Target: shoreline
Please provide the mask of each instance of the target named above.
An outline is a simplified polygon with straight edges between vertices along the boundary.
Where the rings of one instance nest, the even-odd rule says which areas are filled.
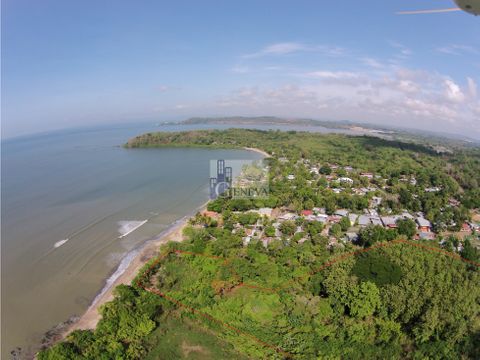
[[[273,157],[270,154],[260,149],[256,148],[244,147],[243,149],[248,151],[252,151],[263,155],[267,158]]]
[[[100,310],[101,306],[114,299],[113,291],[120,284],[130,285],[141,269],[147,262],[159,254],[160,247],[170,241],[179,242],[183,241],[183,230],[188,223],[189,219],[198,212],[206,211],[208,200],[193,211],[172,223],[163,231],[154,237],[145,241],[145,242],[125,254],[120,262],[110,275],[105,280],[103,286],[92,301],[84,313],[71,322],[68,319],[69,324],[60,332],[52,344],[63,340],[72,332],[76,330],[94,330],[101,318]],[[256,152],[267,158],[272,157],[269,153],[257,148],[244,147],[243,150]],[[124,261],[126,261],[127,265],[123,265]],[[114,275],[119,272],[118,276]]]
[[[206,209],[207,201],[193,212],[175,221],[165,230],[150,240],[147,240],[137,248],[125,254],[120,263],[111,275],[106,279],[102,288],[92,301],[86,311],[73,323],[64,330],[57,341],[65,339],[70,333],[76,330],[83,330],[94,329],[102,317],[99,311],[101,306],[106,303],[113,300],[113,292],[116,287],[121,284],[130,285],[146,262],[158,255],[161,245],[165,244],[171,241],[179,242],[183,241],[183,231],[189,220],[195,213]],[[110,283],[108,281],[120,268],[123,260],[128,258],[129,253],[132,257],[121,273]]]

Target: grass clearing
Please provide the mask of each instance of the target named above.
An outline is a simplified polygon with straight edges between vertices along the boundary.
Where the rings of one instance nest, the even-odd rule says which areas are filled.
[[[148,341],[151,347],[145,360],[172,359],[205,360],[216,359],[246,360],[247,358],[237,353],[230,344],[220,339],[214,334],[204,329],[188,320],[183,320],[171,314],[167,317],[162,317],[160,326],[150,335]]]

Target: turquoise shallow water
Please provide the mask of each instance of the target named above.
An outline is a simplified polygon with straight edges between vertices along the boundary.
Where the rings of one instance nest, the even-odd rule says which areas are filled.
[[[155,126],[124,126],[66,131],[5,141],[2,145],[2,357],[6,358],[11,349],[19,345],[26,352],[36,349],[44,332],[73,315],[81,315],[128,253],[150,238],[160,233],[176,220],[189,213],[207,200],[210,159],[258,159],[262,156],[252,152],[233,150],[181,149],[125,149],[120,146],[133,136],[147,131],[158,130]],[[126,236],[120,237],[146,220],[148,221]],[[174,125],[164,130],[178,130]]]

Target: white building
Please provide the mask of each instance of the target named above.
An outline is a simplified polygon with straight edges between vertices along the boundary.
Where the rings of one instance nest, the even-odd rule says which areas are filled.
[[[351,178],[345,177],[341,177],[337,180],[341,183],[344,183],[353,184],[353,180]]]

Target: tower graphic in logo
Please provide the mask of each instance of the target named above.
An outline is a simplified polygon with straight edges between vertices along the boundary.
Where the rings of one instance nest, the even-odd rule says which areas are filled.
[[[210,177],[210,199],[216,199],[228,190],[232,185],[232,167],[225,167],[225,160],[217,160],[216,177]]]

